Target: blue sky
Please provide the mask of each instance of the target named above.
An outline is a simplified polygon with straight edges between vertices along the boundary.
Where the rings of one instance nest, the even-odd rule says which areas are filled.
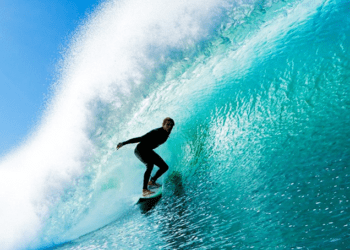
[[[57,62],[60,58],[60,52],[67,46],[70,36],[82,21],[98,4],[101,0],[0,0],[0,7],[0,129],[0,157],[4,155],[22,142],[39,121],[45,106],[45,101],[50,93],[49,88],[53,82]]]

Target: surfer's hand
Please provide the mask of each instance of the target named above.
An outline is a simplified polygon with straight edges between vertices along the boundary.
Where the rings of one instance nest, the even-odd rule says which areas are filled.
[[[116,148],[117,150],[123,146],[123,143],[119,143]]]

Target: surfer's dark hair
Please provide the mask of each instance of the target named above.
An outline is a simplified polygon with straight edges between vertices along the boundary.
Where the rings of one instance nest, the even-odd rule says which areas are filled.
[[[163,126],[168,122],[170,121],[171,122],[175,125],[175,123],[173,119],[169,117],[168,117],[164,119],[163,122]]]

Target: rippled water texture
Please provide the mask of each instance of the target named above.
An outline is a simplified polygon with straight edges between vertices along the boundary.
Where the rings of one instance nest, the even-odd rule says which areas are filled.
[[[99,99],[88,102],[92,117],[89,125],[85,130],[94,149],[84,159],[83,170],[68,183],[46,216],[40,232],[40,246],[58,249],[267,249],[350,249],[349,187],[350,139],[350,3],[344,0],[316,1],[259,2],[250,1],[221,6],[212,19],[213,25],[206,35],[182,48],[172,48],[168,55],[170,59],[143,72],[150,80],[148,84],[126,90],[116,106],[113,101]],[[167,116],[174,118],[176,125],[168,141],[157,150],[171,168],[163,179],[164,189],[163,196],[155,206],[134,206],[140,192],[144,167],[133,155],[133,146],[126,146],[115,153],[114,148],[117,143],[143,134],[149,130],[160,126],[162,119]]]
[[[321,2],[319,6],[308,1],[290,6],[283,6],[285,12],[263,22],[264,14],[256,11],[240,26],[223,30],[215,40],[205,44],[203,52],[188,65],[184,60],[169,71],[167,79],[151,92],[145,110],[141,114],[144,119],[152,112],[163,114],[162,106],[170,106],[171,115],[177,120],[176,128],[165,149],[161,150],[171,167],[165,181],[165,193],[157,206],[144,214],[137,208],[130,208],[127,214],[103,228],[61,247],[65,249],[203,249],[255,248],[260,249],[346,249],[350,247],[349,232],[349,137],[350,105],[349,92],[350,60],[350,35],[349,3],[342,1]],[[236,35],[244,29],[251,29],[249,35],[245,34],[244,39],[235,43]],[[170,74],[177,69],[181,74]],[[299,16],[306,8],[305,16]],[[270,9],[267,14],[272,15]]]

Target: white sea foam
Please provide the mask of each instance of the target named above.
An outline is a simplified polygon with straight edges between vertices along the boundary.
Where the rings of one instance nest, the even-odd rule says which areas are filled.
[[[96,100],[111,104],[118,108],[122,105],[121,98],[130,96],[133,90],[146,83],[147,77],[144,72],[149,72],[165,61],[170,50],[180,50],[188,48],[208,36],[217,23],[216,19],[225,3],[217,0],[196,1],[132,0],[130,1],[108,1],[103,3],[78,30],[65,54],[53,97],[39,126],[29,139],[14,151],[2,159],[0,167],[0,199],[1,203],[0,214],[0,244],[2,249],[24,249],[30,247],[38,247],[41,243],[40,234],[50,210],[60,199],[65,187],[71,185],[72,180],[83,173],[86,161],[95,149],[88,133],[92,117],[89,105]],[[79,226],[85,229],[80,233],[86,233],[86,221]],[[46,243],[55,242],[55,239],[46,239]],[[58,241],[66,240],[57,235]],[[75,236],[80,236],[77,228]]]

